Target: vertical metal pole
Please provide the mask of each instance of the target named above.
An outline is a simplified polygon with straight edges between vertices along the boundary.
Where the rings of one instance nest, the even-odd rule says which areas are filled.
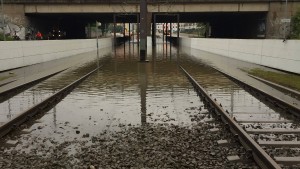
[[[133,39],[132,41],[134,46],[135,39],[134,41],[135,38],[135,27],[134,26],[135,24],[133,22],[132,27],[133,25],[133,32],[132,30],[133,33],[132,35]]]
[[[113,17],[114,22],[113,20],[114,24],[113,22],[114,26],[114,46],[118,45],[115,43],[117,43],[116,40],[116,14],[114,14],[114,19]]]
[[[131,24],[133,25],[133,36],[132,34],[133,38],[133,55],[134,57],[135,47],[135,43],[134,45],[135,41],[135,25],[134,27],[135,23]]]
[[[123,41],[124,45],[124,49],[125,51],[126,38],[126,27],[125,29],[126,25],[124,21],[123,26],[123,39],[124,37]]]
[[[98,39],[98,23],[96,20],[96,41],[97,49],[96,47],[97,51],[97,66],[99,69],[99,52]]]
[[[179,14],[177,14],[177,44],[179,47],[179,33],[180,29],[179,18]]]
[[[128,26],[129,24],[129,32],[128,30],[129,34],[129,44],[130,46],[131,36],[131,23],[129,22]]]
[[[129,54],[128,54],[130,59],[131,55],[131,25],[130,20],[128,24],[128,28],[129,42]]]
[[[140,18],[141,27],[140,34],[141,37],[140,42],[140,61],[146,61],[147,49],[147,5],[146,0],[141,0],[140,5]]]
[[[168,24],[166,23],[165,22],[166,26],[166,30],[165,34],[166,38],[165,39],[167,44],[167,40],[168,30]]]
[[[171,21],[170,24],[170,38],[169,36],[170,40],[169,38],[170,44],[170,60],[172,56],[171,53],[171,51],[172,47],[171,49],[172,45],[172,32],[173,28],[172,30],[173,26]]]
[[[139,26],[140,22],[140,17],[138,14],[137,19],[137,40],[138,48],[140,45],[140,24]]]
[[[168,36],[167,38],[168,32],[167,28],[168,30],[168,25],[166,23],[166,34],[165,32],[166,38],[165,37],[166,43],[166,59],[168,56],[168,44],[167,40]]]
[[[172,29],[173,31],[172,26],[173,28],[172,24],[173,25],[171,21],[170,23],[170,41],[169,39],[170,43],[170,47],[171,46],[172,40]]]
[[[163,42],[164,43],[165,36],[164,38],[165,34],[165,24],[162,24],[162,31],[163,35],[162,33],[163,40],[162,38]]]
[[[5,22],[4,13],[3,0],[1,0],[1,4],[2,18],[2,22],[3,26],[2,24],[3,28],[2,26],[3,32],[3,40],[6,41],[5,30],[5,26],[4,28]]]

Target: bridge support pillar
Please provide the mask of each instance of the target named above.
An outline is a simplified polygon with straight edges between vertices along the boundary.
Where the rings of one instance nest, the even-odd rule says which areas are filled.
[[[147,49],[147,19],[148,21],[147,14],[147,5],[146,0],[141,0],[140,7],[140,60],[141,62],[146,61]]]
[[[156,15],[155,13],[153,17],[152,30],[152,46],[154,47],[156,44]]]

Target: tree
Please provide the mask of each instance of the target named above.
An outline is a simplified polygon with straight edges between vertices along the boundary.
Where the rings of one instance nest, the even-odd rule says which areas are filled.
[[[292,27],[291,38],[296,39],[300,39],[300,10],[298,10],[298,12],[292,17],[292,21],[291,25]]]

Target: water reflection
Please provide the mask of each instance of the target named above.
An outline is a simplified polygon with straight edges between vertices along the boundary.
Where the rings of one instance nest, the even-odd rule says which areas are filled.
[[[191,92],[192,87],[178,68],[178,63],[184,66],[198,81],[215,98],[230,112],[232,116],[238,116],[237,112],[272,112],[269,108],[263,105],[259,106],[260,102],[242,90],[229,80],[211,68],[187,55],[180,53],[180,51],[169,44],[158,42],[157,46],[151,48],[149,55],[152,55],[147,63],[139,62],[139,54],[137,44],[127,44],[113,51],[113,55],[100,61],[104,66],[96,73],[91,76],[85,81],[60,103],[42,118],[43,124],[35,124],[30,128],[33,130],[32,136],[48,138],[52,137],[60,141],[64,140],[85,139],[86,134],[94,136],[103,131],[111,132],[120,130],[120,127],[129,126],[142,126],[148,123],[155,123],[191,126],[195,122],[191,120],[197,114],[201,112],[206,112],[206,109],[202,109],[203,105],[199,100],[195,92]],[[46,96],[52,94],[56,90],[55,86],[59,86],[61,81],[68,82],[65,76],[59,76],[48,81],[29,91],[28,96],[32,97],[30,102],[37,102],[41,100]],[[72,74],[68,74],[69,77],[82,75],[97,64],[91,64],[77,70]],[[257,118],[279,118],[273,115],[271,116],[257,116]]]
[[[39,103],[57,91],[74,81],[91,70],[97,66],[94,62],[88,62],[83,64],[84,66],[80,67],[79,65],[69,69],[69,70],[58,74],[44,81],[39,84],[28,89],[12,97],[7,100],[0,103],[0,125],[4,124],[19,114],[22,113],[38,103]]]
[[[195,122],[191,121],[192,114],[199,112],[198,108],[202,105],[195,92],[190,92],[192,88],[177,66],[177,54],[171,56],[170,53],[163,53],[165,47],[170,49],[169,45],[158,45],[153,52],[153,56],[149,57],[149,62],[145,63],[139,62],[137,46],[131,44],[121,48],[113,52],[114,55],[101,61],[104,66],[98,72],[94,74],[85,81],[60,103],[45,115],[41,120],[44,123],[37,123],[30,127],[32,131],[30,137],[37,137],[47,139],[53,139],[57,141],[63,141],[77,139],[87,139],[85,135],[94,136],[103,131],[107,133],[120,130],[120,127],[129,126],[142,126],[148,123],[176,124],[177,125],[189,126]],[[48,84],[58,84],[62,77],[57,77],[36,89],[45,89],[49,88],[54,89]],[[37,91],[30,93],[34,95]],[[54,93],[52,90],[47,93]],[[25,138],[30,136],[24,136]]]
[[[139,77],[140,90],[141,104],[141,124],[144,125],[147,123],[146,112],[146,103],[147,105],[146,97],[147,93],[146,92],[147,90],[148,80],[146,72],[147,72],[145,64],[148,64],[146,63],[140,63],[139,66],[139,73],[138,71]]]

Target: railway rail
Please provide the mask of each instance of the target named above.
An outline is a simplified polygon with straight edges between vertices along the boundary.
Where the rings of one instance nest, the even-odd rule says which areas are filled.
[[[24,84],[19,85],[8,90],[0,92],[0,103],[1,103],[6,100],[7,100],[12,97],[29,88],[49,78],[66,70],[68,69],[63,69],[63,70],[56,72],[44,77],[38,79]],[[11,83],[10,81],[9,83]]]
[[[17,128],[22,124],[27,121],[31,119],[36,115],[42,112],[44,112],[50,109],[58,103],[83,81],[87,78],[92,74],[97,71],[100,67],[98,67],[71,83],[45,99],[39,103],[33,106],[27,110],[21,113],[17,116],[11,120],[0,126],[0,138],[1,138],[6,135],[10,132]]]
[[[251,152],[254,159],[261,168],[283,168],[286,166],[296,165],[300,163],[300,158],[297,153],[300,149],[299,141],[297,141],[297,136],[300,132],[300,129],[293,119],[275,120],[271,119],[245,120],[239,120],[232,111],[231,113],[223,108],[222,103],[219,102],[200,85],[181,65],[181,69],[193,86],[196,91],[207,107],[208,111],[215,113],[238,138],[242,145],[250,152]],[[298,108],[291,104],[285,102],[247,84],[219,70],[218,71],[231,80],[272,109],[280,114],[289,113],[298,117],[300,112]],[[277,135],[279,137],[283,137],[283,135],[288,135],[295,140],[284,141],[277,139],[265,139],[263,135],[270,134]],[[284,156],[279,156],[275,153],[271,153],[274,151],[297,152],[293,155],[288,153]],[[274,128],[269,126],[280,125],[282,124],[286,127],[288,125],[292,127]]]

